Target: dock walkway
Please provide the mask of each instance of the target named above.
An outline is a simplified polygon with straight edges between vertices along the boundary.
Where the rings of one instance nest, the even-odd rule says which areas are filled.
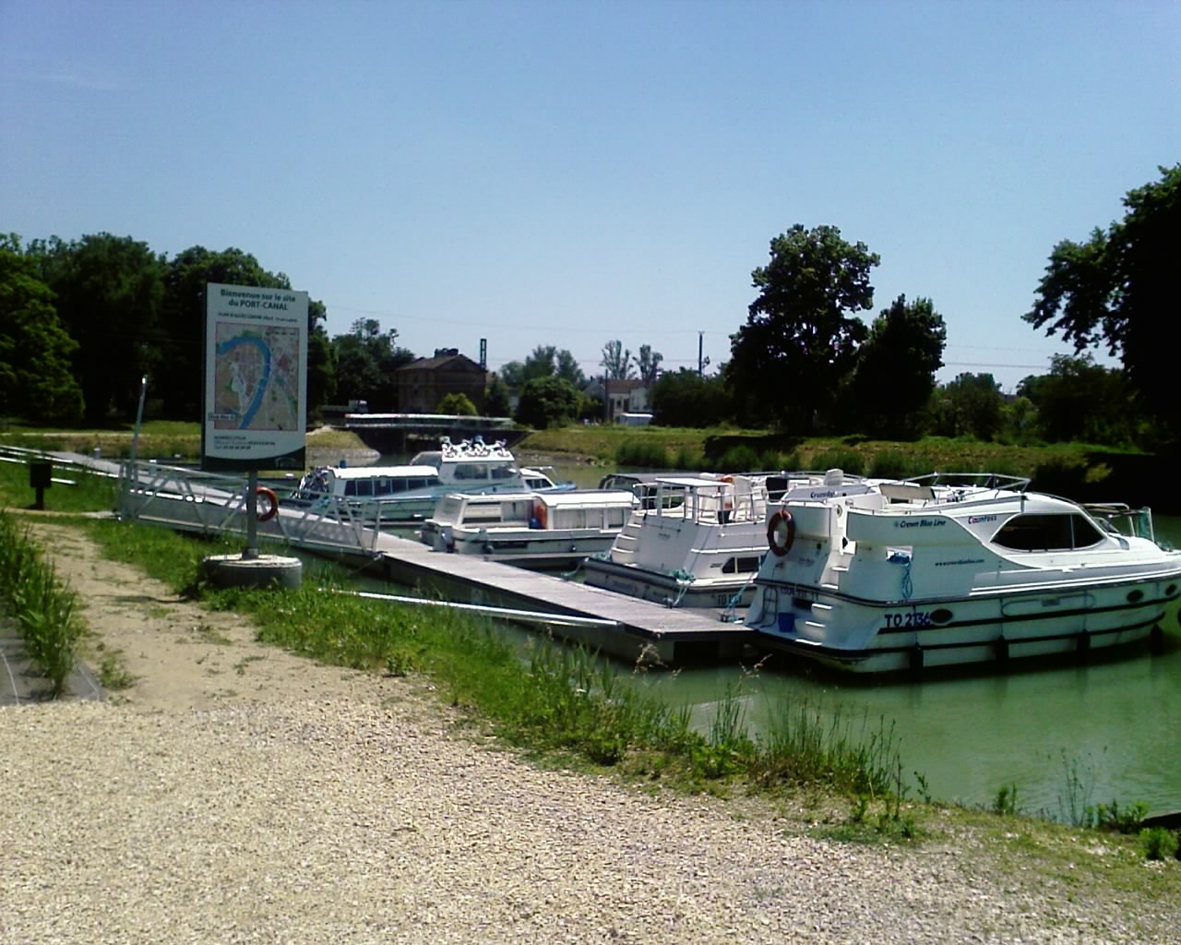
[[[318,511],[280,507],[278,514],[257,528],[259,538],[365,565],[391,581],[445,600],[528,610],[534,613],[592,619],[552,624],[553,632],[622,659],[672,664],[697,659],[728,660],[741,656],[755,636],[744,625],[720,620],[720,613],[670,607],[471,555],[438,552],[417,541],[391,534],[376,527],[376,512],[358,511],[343,503],[337,507]],[[57,461],[120,477],[119,513],[122,517],[181,530],[210,534],[246,535],[245,480],[151,463],[120,463],[60,452]]]

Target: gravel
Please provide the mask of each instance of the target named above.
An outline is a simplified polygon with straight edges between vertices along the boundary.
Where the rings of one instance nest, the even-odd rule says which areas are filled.
[[[209,942],[875,942],[1169,942],[1168,916],[1147,917],[1158,932],[1126,926],[1126,918],[1068,901],[1034,884],[1025,893],[970,879],[949,848],[860,846],[801,837],[771,815],[741,817],[723,800],[642,795],[605,778],[537,769],[469,733],[456,735],[445,717],[399,702],[338,699],[246,703],[169,713],[107,703],[63,703],[0,710],[0,940],[6,943]]]

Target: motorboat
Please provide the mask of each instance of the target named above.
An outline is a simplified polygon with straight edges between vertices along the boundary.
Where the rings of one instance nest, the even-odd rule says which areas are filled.
[[[1088,652],[1148,638],[1181,591],[1181,553],[1156,543],[1150,510],[1117,505],[1084,506],[1064,498],[1028,491],[1029,479],[986,474],[932,475],[908,480],[867,482],[856,493],[830,496],[790,495],[770,510],[766,525],[767,555],[763,558],[745,623],[773,647],[839,669],[870,673]]]
[[[440,449],[417,453],[408,465],[351,467],[346,465],[317,467],[306,473],[292,494],[282,500],[283,504],[303,508],[324,508],[343,505],[356,514],[373,514],[381,524],[420,521],[431,515],[441,497],[455,493],[510,493],[569,490],[572,486],[555,482],[542,470],[520,467],[511,451],[500,441],[488,444],[479,437],[454,443],[444,436]]]
[[[536,568],[569,567],[589,555],[607,550],[624,526],[638,500],[630,491],[583,490],[488,494],[452,493],[440,499],[432,515],[423,522],[420,539],[438,551],[481,555],[487,559]]]
[[[754,579],[765,551],[765,526],[769,503],[766,477],[759,475],[700,475],[639,474],[634,486],[640,502],[606,554],[590,557],[583,565],[585,583],[640,598],[683,607],[733,610],[747,605],[754,593]],[[789,480],[792,488],[823,485],[821,480],[806,473]]]

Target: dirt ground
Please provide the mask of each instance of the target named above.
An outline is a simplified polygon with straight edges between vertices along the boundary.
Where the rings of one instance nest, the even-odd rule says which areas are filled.
[[[115,654],[117,666],[135,679],[129,687],[109,691],[108,698],[127,700],[140,707],[166,711],[209,708],[236,700],[271,701],[293,697],[319,698],[348,697],[367,699],[388,697],[399,681],[336,667],[326,667],[255,641],[253,625],[236,614],[210,612],[173,594],[169,588],[144,576],[132,566],[104,559],[99,548],[80,530],[30,518],[29,524],[34,538],[50,553],[61,575],[78,594],[89,633],[81,654],[97,678],[104,658]]]

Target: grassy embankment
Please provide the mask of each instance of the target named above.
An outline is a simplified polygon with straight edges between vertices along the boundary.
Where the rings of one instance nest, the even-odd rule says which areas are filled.
[[[742,682],[737,682],[704,732],[689,729],[688,715],[646,699],[586,653],[540,645],[524,656],[504,641],[491,624],[452,613],[394,606],[316,590],[338,581],[330,566],[312,567],[300,592],[216,590],[201,584],[199,562],[206,554],[237,550],[228,544],[212,544],[159,529],[109,521],[60,519],[88,529],[114,559],[127,561],[210,607],[238,612],[256,625],[259,639],[325,663],[412,677],[470,714],[473,721],[491,726],[506,743],[549,757],[614,771],[650,789],[701,790],[734,796],[759,793],[795,820],[801,829],[841,839],[949,837],[967,828],[1003,859],[1051,873],[1090,893],[1130,892],[1164,901],[1181,895],[1181,865],[1143,877],[1141,864],[1152,840],[1089,832],[1085,850],[1078,830],[1016,815],[1015,793],[1002,788],[993,812],[964,810],[905,796],[903,764],[889,724],[848,710],[833,712],[812,702],[787,705],[766,736],[755,740],[747,734],[741,709]],[[9,469],[0,478],[0,494],[7,503],[23,495],[28,481]],[[1171,836],[1156,837],[1156,852],[1167,851]]]
[[[1083,444],[1020,445],[930,437],[915,442],[875,441],[856,436],[799,438],[756,431],[571,426],[566,428],[532,432],[518,446],[518,450],[553,456],[571,456],[587,462],[655,469],[704,469],[729,472],[760,469],[819,470],[838,467],[852,474],[905,477],[934,472],[987,472],[1032,477],[1033,488],[1085,501],[1124,501],[1133,504],[1149,504],[1161,511],[1181,511],[1170,477],[1165,474],[1166,460],[1149,455]]]

